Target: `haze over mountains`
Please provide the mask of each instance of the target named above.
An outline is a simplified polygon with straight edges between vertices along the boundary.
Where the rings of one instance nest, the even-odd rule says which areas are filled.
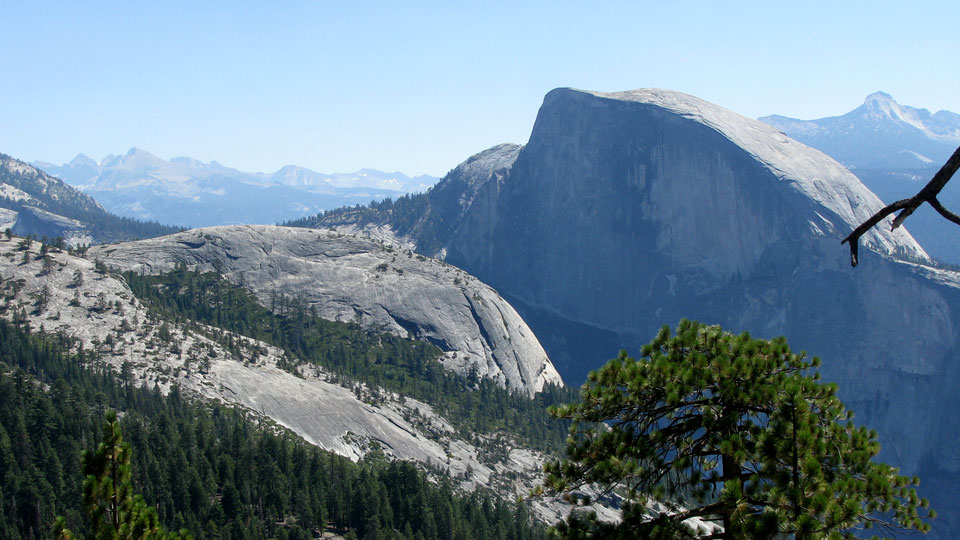
[[[876,92],[866,97],[862,105],[842,116],[808,120],[801,120],[775,115],[759,118],[795,139],[820,150],[847,166],[875,193],[887,203],[910,197],[926,184],[960,144],[960,114],[942,110],[932,114],[928,110],[899,104],[888,93]],[[960,228],[945,227],[943,217],[924,204],[907,222],[911,231],[933,258],[945,263],[960,267]],[[960,183],[953,181],[942,190],[938,198],[946,207],[955,211],[960,207]]]
[[[960,114],[944,110],[931,114],[928,110],[899,104],[890,95],[883,92],[876,92],[866,97],[862,105],[843,115],[812,120],[802,120],[776,115],[762,117],[758,119],[775,127],[797,140],[824,152],[854,171],[861,169],[899,169],[939,167],[960,144]]]
[[[396,197],[404,193],[424,191],[436,182],[436,178],[425,175],[410,177],[398,172],[389,173],[365,168],[354,173],[324,174],[290,164],[273,173],[251,173],[229,168],[214,161],[206,163],[187,157],[175,157],[168,161],[134,147],[122,156],[109,155],[98,162],[82,154],[62,166],[38,161],[34,165],[95,197],[108,210],[119,215],[144,220],[156,220],[173,225],[192,227],[231,224],[273,224],[286,219],[314,214],[322,210],[367,203],[388,197]]]
[[[176,228],[153,222],[146,222],[114,215],[105,210],[96,200],[36,168],[12,157],[0,153],[0,230],[10,229],[14,234],[53,238],[61,237],[67,245],[76,246],[98,242],[106,242],[149,237],[176,232]]]

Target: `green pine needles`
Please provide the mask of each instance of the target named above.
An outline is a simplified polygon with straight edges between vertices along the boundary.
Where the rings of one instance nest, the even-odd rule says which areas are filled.
[[[554,529],[564,538],[798,538],[853,538],[858,530],[875,527],[884,534],[897,529],[929,530],[926,520],[936,515],[913,489],[919,479],[900,476],[896,468],[873,461],[880,449],[875,432],[852,422],[852,415],[836,396],[836,385],[822,383],[816,369],[821,361],[792,353],[784,338],[764,340],[724,332],[718,327],[682,320],[673,335],[667,326],[643,350],[639,361],[624,353],[590,375],[582,390],[580,402],[552,409],[554,416],[574,420],[567,445],[567,458],[546,464],[546,487],[581,505],[611,494],[623,497],[621,523],[602,523],[591,513],[576,509]],[[600,491],[592,498],[581,489],[590,484]]]
[[[85,477],[83,484],[83,508],[88,517],[93,540],[191,540],[191,536],[185,531],[178,533],[168,532],[160,525],[156,509],[148,506],[141,495],[133,493],[131,478],[131,445],[123,441],[116,412],[109,411],[103,426],[103,439],[96,452],[84,452],[82,460]],[[65,528],[65,518],[58,519],[54,527],[57,540],[70,540],[74,538],[74,534]]]

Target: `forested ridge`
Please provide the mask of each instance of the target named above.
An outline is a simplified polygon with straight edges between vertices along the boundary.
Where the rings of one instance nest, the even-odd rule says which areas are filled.
[[[417,238],[417,253],[432,255],[442,248],[445,238],[457,226],[444,213],[439,211],[432,197],[435,187],[427,192],[403,195],[394,200],[390,198],[379,201],[372,201],[367,205],[347,206],[320,212],[315,215],[289,221],[279,224],[283,226],[310,228],[351,224],[361,227],[368,224],[387,225],[400,237],[408,236]]]
[[[118,216],[100,209],[75,208],[53,201],[55,204],[44,204],[42,208],[53,213],[74,219],[84,224],[100,243],[104,243],[151,238],[175,233],[183,230],[182,228],[164,225],[154,221],[144,221],[133,218]],[[34,205],[0,197],[0,207],[7,208],[19,212],[30,212]]]
[[[234,333],[266,342],[285,350],[290,361],[282,366],[292,371],[302,366],[317,365],[333,373],[345,383],[361,381],[374,390],[374,400],[381,389],[421,400],[431,405],[466,436],[504,431],[518,436],[526,446],[549,452],[563,447],[570,423],[550,417],[546,410],[549,406],[574,401],[578,395],[576,389],[549,385],[532,398],[525,393],[506,390],[492,381],[469,373],[466,379],[446,370],[439,361],[441,350],[429,343],[364,329],[359,324],[323,320],[300,300],[279,296],[272,299],[270,309],[260,305],[253,294],[213,273],[199,273],[181,269],[158,276],[142,276],[131,271],[122,274],[135,295],[158,312],[163,319],[188,324],[199,323],[227,331],[210,336],[237,353],[245,356],[256,355],[257,351],[241,350],[246,345],[231,337]]]
[[[525,508],[478,491],[467,495],[456,494],[448,482],[432,483],[412,463],[384,460],[376,451],[358,464],[310,445],[274,425],[252,417],[246,412],[215,403],[195,403],[185,398],[175,386],[166,396],[157,388],[137,387],[130,378],[107,369],[84,367],[91,358],[83,351],[69,352],[76,346],[66,338],[30,333],[29,328],[0,320],[0,537],[12,539],[49,538],[55,515],[65,516],[69,528],[82,537],[88,532],[80,508],[81,473],[80,452],[97,444],[100,422],[108,409],[121,411],[124,438],[133,445],[133,486],[158,512],[162,523],[170,530],[186,529],[197,539],[310,538],[326,527],[350,537],[377,539],[536,539],[545,537],[545,529],[532,521]]]
[[[381,201],[372,200],[368,205],[347,206],[319,212],[318,214],[284,222],[282,226],[313,228],[323,226],[325,219],[333,219],[342,220],[348,217],[355,220],[362,225],[368,223],[383,223],[389,221],[399,234],[403,234],[409,231],[430,208],[429,193],[404,194],[395,200],[387,198]]]

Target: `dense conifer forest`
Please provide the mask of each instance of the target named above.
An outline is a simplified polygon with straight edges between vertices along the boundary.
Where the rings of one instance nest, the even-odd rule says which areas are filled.
[[[196,539],[313,538],[325,528],[355,539],[544,539],[546,529],[533,523],[525,508],[481,492],[457,495],[447,482],[433,483],[411,463],[385,460],[375,451],[359,464],[309,445],[273,424],[221,404],[191,402],[175,387],[165,396],[156,388],[137,387],[124,373],[118,375],[106,368],[90,369],[91,357],[65,338],[31,333],[28,328],[0,320],[0,539],[36,539],[49,537],[55,516],[64,515],[68,527],[82,538],[88,533],[81,511],[81,450],[94,448],[99,439],[99,425],[109,409],[120,411],[123,437],[133,445],[133,486],[157,511],[167,530],[186,529]]]

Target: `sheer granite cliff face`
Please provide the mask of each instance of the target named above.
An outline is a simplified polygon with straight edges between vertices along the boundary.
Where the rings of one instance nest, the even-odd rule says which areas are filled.
[[[606,96],[560,89],[547,95],[529,143],[518,155],[505,181],[488,181],[473,198],[475,202],[446,246],[446,260],[479,275],[525,302],[586,323],[623,332],[649,333],[652,328],[636,325],[651,316],[646,301],[664,290],[668,299],[711,294],[733,282],[790,272],[801,266],[804,249],[823,240],[832,241],[853,222],[865,219],[882,204],[855,177],[823,154],[792,141],[766,126],[682,94],[658,92]],[[885,253],[926,261],[924,251],[901,229],[893,234],[877,230],[866,243]],[[845,265],[843,249],[831,249]],[[583,294],[595,291],[613,291],[617,294]]]
[[[841,396],[860,421],[881,433],[882,458],[924,478],[924,495],[932,498],[941,516],[960,514],[960,460],[955,454],[960,408],[954,388],[960,369],[957,341],[960,330],[960,276],[924,267],[930,259],[906,231],[882,224],[863,239],[860,266],[851,269],[848,250],[839,240],[883,204],[850,173],[827,156],[790,139],[773,128],[687,95],[655,89],[609,94],[560,89],[547,94],[527,146],[495,163],[504,174],[487,174],[488,181],[463,194],[472,204],[447,232],[438,249],[426,249],[413,234],[406,237],[426,253],[437,253],[501,291],[527,320],[568,382],[576,384],[622,347],[634,354],[662,326],[686,317],[763,337],[786,336],[792,347],[822,357],[824,378],[839,383]],[[933,524],[935,535],[950,538],[960,531],[960,519],[942,517]],[[429,193],[431,207],[422,220],[430,220],[442,202],[433,194],[455,181],[456,170]]]
[[[560,383],[560,377],[533,333],[515,311],[497,292],[468,274],[450,265],[368,239],[328,231],[267,226],[233,226],[198,229],[160,238],[91,248],[89,258],[103,260],[109,267],[152,273],[171,271],[181,262],[189,269],[219,271],[234,283],[241,283],[255,293],[267,307],[279,295],[302,299],[327,320],[359,321],[362,325],[433,342],[446,352],[443,361],[448,368],[465,373],[475,366],[479,375],[491,378],[508,387],[534,393],[548,383]]]

